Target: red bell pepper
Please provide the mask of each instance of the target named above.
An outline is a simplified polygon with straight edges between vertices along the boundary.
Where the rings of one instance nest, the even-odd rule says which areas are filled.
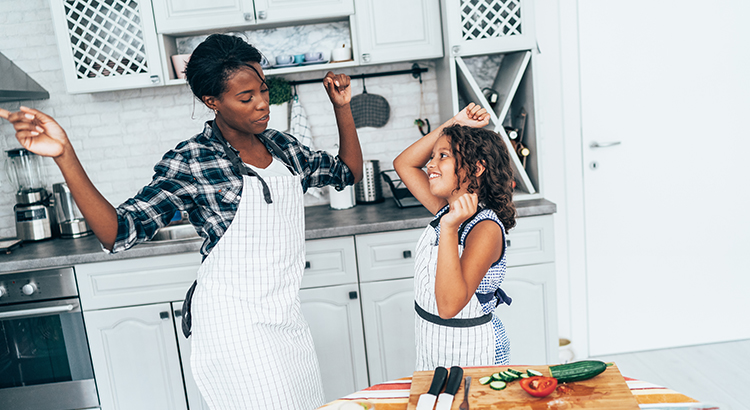
[[[520,380],[520,384],[523,390],[535,397],[544,397],[552,393],[556,389],[558,382],[556,378],[541,376],[536,376],[532,377],[526,378]]]

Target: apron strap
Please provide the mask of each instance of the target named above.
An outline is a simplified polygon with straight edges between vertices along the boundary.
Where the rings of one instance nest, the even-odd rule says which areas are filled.
[[[181,325],[184,336],[188,339],[191,334],[191,327],[192,321],[191,310],[191,306],[193,294],[197,285],[197,280],[195,280],[189,289],[185,297],[181,311],[182,311],[182,316]]]
[[[492,313],[488,313],[480,317],[474,318],[458,318],[444,319],[436,315],[434,315],[426,311],[418,305],[415,300],[414,306],[416,313],[423,319],[431,323],[444,326],[457,328],[468,327],[473,327],[485,324],[491,321],[492,317]]]
[[[490,301],[495,297],[497,297],[496,307],[503,303],[504,303],[510,306],[513,299],[505,293],[502,289],[498,288],[494,292],[486,293],[476,293],[477,298],[482,305]]]

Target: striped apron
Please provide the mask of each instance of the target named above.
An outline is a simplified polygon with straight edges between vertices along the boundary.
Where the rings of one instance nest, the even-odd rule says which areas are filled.
[[[492,314],[483,312],[481,304],[475,293],[469,302],[454,318],[445,320],[439,317],[435,295],[435,281],[438,257],[437,234],[435,228],[429,224],[419,239],[415,261],[414,291],[415,295],[415,309],[417,313],[415,320],[415,334],[417,354],[416,371],[434,370],[438,366],[448,367],[453,366],[491,366],[495,364],[495,336],[492,323]],[[463,251],[463,246],[459,245],[459,256]]]
[[[304,215],[303,194],[299,176],[254,177],[243,175],[243,189],[240,203],[231,225],[201,265],[192,295],[192,347],[191,364],[196,382],[210,409],[314,409],[324,404],[324,399],[319,367],[311,333],[300,309],[299,289],[304,269]]]

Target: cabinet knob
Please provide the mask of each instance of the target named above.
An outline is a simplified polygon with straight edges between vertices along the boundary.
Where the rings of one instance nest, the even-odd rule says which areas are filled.
[[[309,269],[311,268],[311,264],[310,261],[305,261],[305,269]]]
[[[182,314],[180,309],[176,309],[178,310],[174,310],[174,316],[177,317],[181,317]]]
[[[157,84],[160,83],[160,76],[158,75],[152,75],[151,74],[150,79],[153,84]]]
[[[511,247],[511,240],[506,238],[505,243],[506,248],[507,248]]]
[[[244,13],[243,18],[244,16],[244,20],[249,22],[254,21],[254,14],[252,13]]]
[[[267,13],[264,9],[263,11],[258,11],[258,19],[261,20],[265,20],[267,17]]]
[[[451,50],[452,50],[453,55],[455,55],[459,54],[461,50],[460,46],[456,45],[454,46],[453,46]]]
[[[356,291],[350,291],[349,294],[349,299],[357,299],[358,297],[358,295]]]
[[[362,57],[363,62],[370,62],[371,58],[370,54],[368,53],[364,53],[363,52]]]
[[[403,251],[403,257],[404,259],[408,259],[412,257],[412,254],[410,250],[407,250]]]
[[[161,319],[169,319],[170,316],[168,311],[162,311],[164,312],[160,312],[159,315]]]

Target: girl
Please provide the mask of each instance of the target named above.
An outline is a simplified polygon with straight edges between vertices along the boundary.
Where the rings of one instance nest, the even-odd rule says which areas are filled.
[[[189,335],[192,302],[192,349],[191,364],[196,382],[211,409],[283,408],[314,409],[323,404],[322,385],[310,331],[301,313],[298,292],[304,268],[304,223],[303,194],[308,187],[332,185],[340,190],[362,178],[362,155],[350,107],[350,77],[329,72],[322,81],[334,108],[339,134],[339,156],[309,150],[290,135],[266,128],[269,118],[269,98],[259,51],[238,37],[217,34],[210,36],[194,50],[186,69],[186,78],[195,96],[215,113],[215,119],[206,123],[200,134],[180,143],[157,163],[153,180],[136,195],[115,209],[95,188],[84,171],[63,129],[49,115],[24,107],[14,114],[0,109],[0,115],[14,124],[18,141],[31,152],[55,158],[79,208],[104,248],[112,253],[124,250],[152,237],[179,210],[187,211],[191,222],[204,240],[201,250],[204,259],[186,299],[183,329]],[[290,383],[287,378],[267,376],[287,373],[291,368],[302,383]]]
[[[515,208],[512,201],[512,176],[509,153],[497,133],[480,128],[489,124],[489,114],[484,109],[472,103],[454,117],[406,149],[394,162],[394,167],[409,190],[435,217],[420,238],[415,261],[415,290],[417,370],[432,370],[439,366],[487,366],[509,364],[509,344],[503,324],[493,312],[498,304],[512,302],[499,287],[505,275],[505,230],[515,226]]]

